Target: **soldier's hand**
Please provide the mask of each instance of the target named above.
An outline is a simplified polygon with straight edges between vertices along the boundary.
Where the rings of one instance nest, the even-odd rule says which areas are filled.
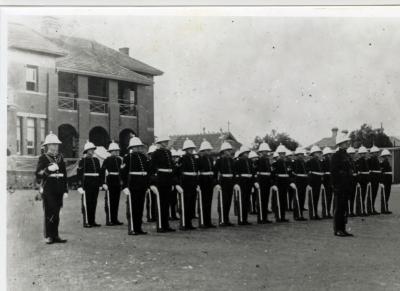
[[[52,164],[48,166],[48,170],[52,172],[57,171],[59,169],[58,165],[53,163],[54,164]]]
[[[130,196],[130,192],[129,188],[125,188],[122,190],[124,194],[128,196],[129,194]]]
[[[296,188],[296,185],[294,183],[290,183],[290,187],[294,189]]]
[[[84,194],[85,192],[82,187],[79,187],[77,190],[80,194]]]
[[[183,190],[181,186],[179,185],[175,185],[175,189],[181,194],[183,194]]]
[[[260,189],[260,186],[258,182],[255,182],[254,185],[256,189]]]
[[[63,196],[64,199],[67,199],[68,197],[68,193],[64,193]]]
[[[43,188],[41,185],[39,188],[39,193],[40,195],[43,194]]]
[[[108,186],[105,184],[103,184],[102,187],[105,191],[108,191]]]

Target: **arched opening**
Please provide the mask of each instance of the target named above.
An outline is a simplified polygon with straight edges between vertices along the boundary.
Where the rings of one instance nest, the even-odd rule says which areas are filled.
[[[98,126],[93,128],[92,128],[89,133],[89,138],[90,142],[94,143],[94,145],[98,146],[102,146],[106,148],[107,148],[110,142],[110,139],[108,133],[103,127]]]
[[[119,137],[119,143],[121,150],[121,156],[125,155],[127,152],[127,148],[129,144],[130,137],[133,135],[136,135],[134,131],[130,129],[124,129],[120,132]]]
[[[79,152],[78,145],[79,140],[78,138],[78,134],[74,127],[69,124],[63,124],[58,127],[58,136],[60,140],[62,143],[59,147],[60,154],[61,152],[65,158],[77,158],[78,156],[78,150]]]

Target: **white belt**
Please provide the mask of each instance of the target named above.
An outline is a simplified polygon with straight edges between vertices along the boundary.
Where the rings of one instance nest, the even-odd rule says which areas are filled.
[[[108,172],[108,175],[119,175],[119,172]]]
[[[222,177],[227,178],[232,178],[233,176],[233,174],[222,174]]]
[[[306,174],[295,174],[296,176],[301,177],[308,177],[308,175]]]
[[[369,175],[369,172],[360,172],[360,174]]]
[[[52,173],[54,174],[50,174],[49,177],[54,177],[59,178],[60,177],[64,177],[64,174],[62,173]]]
[[[250,178],[254,175],[251,174],[240,174],[241,177]]]
[[[357,173],[353,173],[353,176],[357,176],[358,174]]]
[[[99,176],[99,173],[84,173],[84,176],[90,176],[95,177]]]
[[[384,174],[390,175],[394,174],[391,172],[384,172]]]
[[[332,173],[328,172],[323,173],[326,175],[330,175]]]
[[[289,177],[289,175],[287,174],[277,174],[278,177]]]
[[[208,172],[200,172],[200,175],[206,175],[207,176],[215,174],[214,173],[210,171]]]
[[[381,171],[373,170],[373,171],[370,172],[374,173],[381,173]]]
[[[181,174],[185,175],[190,176],[196,176],[199,174],[196,172],[184,172]]]
[[[269,172],[257,172],[258,175],[266,176],[270,176],[272,174]]]
[[[143,176],[147,175],[147,172],[145,171],[141,171],[137,172],[129,172],[130,175],[134,175]]]
[[[317,175],[321,176],[325,174],[321,172],[320,172],[311,172],[311,174]]]

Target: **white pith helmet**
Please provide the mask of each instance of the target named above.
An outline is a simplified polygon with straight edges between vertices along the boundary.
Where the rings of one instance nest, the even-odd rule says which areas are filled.
[[[60,144],[62,143],[57,136],[58,135],[53,134],[53,133],[51,130],[48,135],[45,138],[45,140],[43,144],[41,145],[44,146],[50,144]]]
[[[344,133],[340,134],[336,139],[336,145],[338,145],[344,142],[350,141],[349,135]]]
[[[227,150],[231,150],[233,149],[230,143],[225,141],[224,141],[221,146],[220,151],[221,152]]]
[[[374,145],[370,148],[370,152],[373,153],[380,152],[380,150],[377,146]]]
[[[297,147],[295,151],[295,155],[303,154],[304,156],[306,154],[305,150],[301,147]]]
[[[140,139],[139,137],[133,136],[132,136],[129,141],[128,149],[134,147],[142,146],[144,145]]]
[[[264,142],[262,142],[259,147],[258,150],[258,152],[262,152],[264,151],[271,152],[270,145],[269,147],[268,143]]]
[[[380,154],[381,157],[386,156],[390,156],[391,154],[389,150],[385,149],[383,149],[381,155]]]
[[[191,140],[188,138],[187,137],[183,144],[182,149],[184,150],[191,149],[195,149],[196,147],[192,140]]]
[[[368,151],[366,147],[362,146],[360,146],[358,150],[359,155],[360,154],[364,154],[369,152]]]
[[[322,155],[332,154],[333,152],[331,148],[329,147],[325,147],[322,152],[324,154]]]
[[[248,158],[251,159],[255,158],[259,158],[258,154],[254,151],[250,151]]]
[[[156,151],[157,150],[157,146],[154,144],[153,144],[149,146],[147,154],[150,154]]]
[[[319,146],[315,145],[313,146],[312,147],[310,151],[310,154],[312,154],[316,152],[322,152],[322,151]]]
[[[156,137],[155,142],[156,143],[166,142],[170,141],[170,138],[167,136],[158,136],[160,137]]]
[[[250,148],[249,148],[246,146],[244,146],[242,145],[239,150],[239,152],[238,156],[239,156],[245,153],[249,153],[250,152]]]
[[[88,140],[87,140],[86,144],[85,142],[83,153],[84,153],[89,150],[92,149],[96,149],[96,147],[93,143]]]
[[[286,155],[287,151],[287,150],[285,146],[281,144],[277,147],[276,152],[277,153],[285,153]]]
[[[200,146],[199,152],[206,150],[212,150],[213,148],[209,142],[205,139],[204,138]]]
[[[119,145],[113,141],[112,141],[109,146],[108,148],[108,152],[115,151],[119,151],[120,149]]]
[[[356,152],[356,150],[351,146],[346,150],[348,154],[355,154]]]

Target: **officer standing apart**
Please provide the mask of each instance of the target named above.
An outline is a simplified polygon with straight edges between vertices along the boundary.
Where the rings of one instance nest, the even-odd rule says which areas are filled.
[[[162,232],[160,233],[176,231],[169,226],[169,198],[171,194],[172,187],[175,183],[173,173],[174,169],[174,165],[171,152],[168,148],[169,138],[165,136],[166,137],[157,137],[156,142],[159,148],[153,153],[151,162],[151,166],[152,176],[151,183],[154,183],[158,190],[157,199],[158,207],[157,232]]]
[[[213,228],[216,226],[212,224],[211,214],[213,194],[213,188],[215,184],[214,179],[213,164],[213,160],[211,156],[211,151],[213,148],[209,142],[204,139],[200,146],[198,163],[200,176],[199,178],[201,193],[201,204],[200,223],[200,227],[205,228]]]
[[[37,181],[41,184],[40,189],[42,195],[44,214],[44,235],[46,244],[59,243],[65,243],[67,240],[60,238],[58,229],[60,220],[59,216],[60,210],[63,205],[63,198],[68,197],[67,176],[65,164],[62,155],[58,153],[58,148],[61,142],[56,135],[51,132],[46,137],[43,145],[47,148],[47,152],[43,153],[39,158],[36,170],[36,175]]]
[[[229,215],[232,201],[233,189],[233,171],[234,161],[232,157],[232,146],[226,141],[222,143],[220,150],[220,158],[216,160],[214,171],[214,176],[218,183],[221,188],[222,195],[218,197],[218,207],[220,222],[219,220],[219,225],[223,227],[228,226],[233,226],[229,219]]]
[[[100,178],[100,163],[98,159],[93,156],[96,147],[92,142],[87,141],[84,146],[84,150],[83,152],[84,156],[79,162],[77,171],[78,185],[78,191],[82,196],[82,203],[83,225],[86,228],[102,226],[95,222],[95,216],[99,191],[102,184]]]
[[[119,154],[120,149],[117,143],[113,142],[109,144],[108,152],[111,154],[103,162],[101,170],[101,176],[100,180],[106,182],[103,184],[103,188],[105,191],[105,202],[106,224],[107,226],[118,225],[124,224],[118,220],[118,213],[120,197],[121,187],[121,182],[120,171],[122,160]]]
[[[142,220],[145,198],[146,192],[149,186],[149,178],[148,174],[149,170],[149,165],[148,160],[144,152],[144,146],[141,140],[137,137],[132,136],[130,139],[128,147],[129,153],[124,156],[122,165],[121,166],[121,175],[123,182],[123,191],[127,198],[127,204],[126,202],[127,209],[128,231],[128,235],[144,235],[148,233],[142,230]]]
[[[346,231],[347,215],[347,202],[353,188],[352,187],[351,182],[353,174],[350,160],[351,158],[346,151],[350,144],[350,140],[348,136],[344,134],[338,137],[337,136],[336,144],[340,149],[332,155],[331,166],[332,183],[334,190],[334,202],[335,206],[334,217],[334,222],[333,226],[334,230],[334,235],[342,237],[351,236],[353,235]]]

